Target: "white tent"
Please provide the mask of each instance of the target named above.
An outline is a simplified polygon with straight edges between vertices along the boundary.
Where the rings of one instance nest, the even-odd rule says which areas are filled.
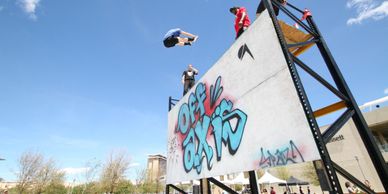
[[[249,184],[249,179],[248,179],[244,177],[244,173],[240,173],[240,174],[230,181],[234,184]]]
[[[196,180],[189,180],[191,181],[186,181],[180,182],[180,184],[185,185],[200,185],[200,181]]]
[[[233,180],[226,179],[228,178],[225,176],[223,181],[220,181],[224,184],[229,185],[235,184],[233,181]]]
[[[281,183],[286,183],[286,181],[284,180],[279,179],[275,177],[266,171],[265,173],[257,182],[261,184],[266,184]]]

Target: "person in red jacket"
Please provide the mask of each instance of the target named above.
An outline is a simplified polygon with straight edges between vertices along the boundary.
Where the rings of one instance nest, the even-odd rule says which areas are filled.
[[[231,7],[229,11],[236,16],[234,25],[236,33],[236,39],[248,28],[250,24],[250,20],[247,13],[246,9],[243,7]]]
[[[273,187],[270,187],[270,194],[276,194],[276,193]]]

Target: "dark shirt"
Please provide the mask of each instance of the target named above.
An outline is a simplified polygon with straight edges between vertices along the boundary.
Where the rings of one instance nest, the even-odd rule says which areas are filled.
[[[198,74],[194,71],[189,71],[187,70],[183,72],[184,79],[187,80],[195,80],[194,76]]]

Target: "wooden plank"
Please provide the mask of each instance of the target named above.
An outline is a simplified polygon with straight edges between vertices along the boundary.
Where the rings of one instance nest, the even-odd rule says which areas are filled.
[[[298,43],[305,42],[312,39],[313,37],[312,35],[304,33],[303,31],[299,30],[292,26],[291,26],[280,20],[279,19],[279,23],[286,40],[287,44],[293,44]],[[312,46],[315,44],[313,43],[310,44],[298,47],[295,47],[289,48],[289,51],[295,55],[296,56],[300,55],[301,54],[307,50]]]
[[[345,101],[341,101],[336,103],[335,103],[325,107],[317,110],[313,112],[314,116],[317,118],[328,114],[333,112],[337,111],[346,107],[346,105]]]
[[[299,55],[306,51],[314,45],[316,43],[310,43],[310,44],[300,47],[295,51],[291,52],[296,56],[300,56]]]

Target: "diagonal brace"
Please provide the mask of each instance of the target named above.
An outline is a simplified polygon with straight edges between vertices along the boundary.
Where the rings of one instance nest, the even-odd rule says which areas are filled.
[[[173,188],[179,192],[183,194],[187,194],[188,193],[184,191],[176,186],[172,184],[167,185]]]
[[[351,109],[347,109],[330,127],[322,134],[324,143],[327,144],[331,139],[342,127],[350,118],[354,115],[355,111]]]
[[[238,193],[229,187],[215,179],[211,177],[212,178],[208,178],[208,180],[222,189],[227,192],[231,194],[238,194]]]
[[[275,1],[270,1],[274,4],[293,20],[301,26],[309,33],[315,37],[319,37],[317,33],[314,32],[311,28],[301,21],[293,14],[283,6],[279,3]]]
[[[349,99],[343,94],[339,91],[323,78],[298,58],[295,56],[291,54],[292,57],[295,63],[299,65],[299,67],[300,67],[314,78],[324,86],[332,92],[338,97],[344,101],[349,101]]]
[[[332,160],[332,164],[336,171],[348,180],[355,184],[356,186],[360,188],[364,191],[369,194],[375,194],[375,192],[365,185],[355,177],[349,173],[348,172],[333,161]]]

